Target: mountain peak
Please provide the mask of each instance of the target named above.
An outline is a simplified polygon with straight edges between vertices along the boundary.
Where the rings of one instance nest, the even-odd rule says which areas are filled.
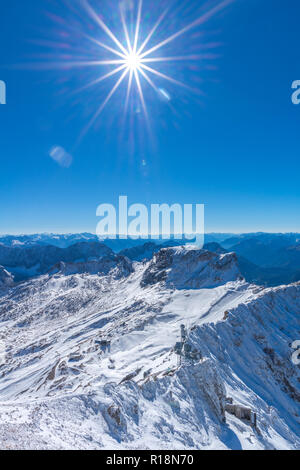
[[[235,253],[230,253],[220,254],[205,250],[191,249],[187,247],[177,247],[175,248],[164,248],[154,255],[153,259],[145,272],[141,282],[142,287],[149,285],[153,285],[159,282],[164,282],[169,286],[175,287],[180,289],[191,288],[215,287],[224,284],[228,282],[242,279]]]

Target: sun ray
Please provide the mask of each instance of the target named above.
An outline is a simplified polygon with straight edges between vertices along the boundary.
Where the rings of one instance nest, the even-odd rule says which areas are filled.
[[[90,36],[86,35],[85,37],[99,46],[113,53],[118,56],[124,58],[122,59],[126,58],[126,55],[116,50],[96,39]]]
[[[137,50],[138,41],[139,37],[140,26],[141,22],[142,4],[143,0],[139,0],[138,11],[136,27],[134,42],[133,49],[133,53],[136,54]]]
[[[76,94],[86,89],[99,83],[116,74],[122,70],[124,70],[127,66],[128,65],[124,64],[119,67],[108,73],[98,78],[78,89],[73,92],[72,94]]]
[[[110,92],[100,106],[97,111],[87,125],[83,130],[81,134],[80,133],[79,141],[79,143],[86,134],[99,116],[102,112],[109,101],[114,94],[117,90],[126,76],[128,72],[128,68],[126,68],[126,69],[116,83]]]
[[[94,20],[115,43],[122,51],[125,55],[128,54],[126,50],[120,42],[108,27],[95,12],[88,2],[87,0],[82,0],[82,2],[86,10],[89,14]]]
[[[143,92],[141,85],[139,76],[137,68],[136,70],[135,68],[134,73],[135,77],[138,91],[142,105],[142,106],[146,120],[147,125],[149,130],[150,130],[150,126],[147,108],[146,105]]]
[[[169,10],[169,8],[167,8],[162,14],[159,18],[158,20],[143,43],[142,44],[138,51],[138,55],[140,55],[146,46],[157,29],[165,17],[167,13]]]
[[[114,59],[112,60],[106,60],[100,61],[96,61],[92,64],[91,62],[91,65],[112,65],[123,64],[125,63],[125,59]]]
[[[120,3],[120,12],[121,20],[123,27],[127,44],[128,50],[131,54],[132,51],[132,48],[129,36],[129,34],[126,22],[125,20],[123,7],[122,7]]]
[[[143,70],[140,66],[139,71],[141,74],[151,86],[157,93],[158,89],[152,80],[144,70]]]
[[[95,67],[96,75],[93,79],[80,88],[69,94],[73,95],[103,82],[111,77],[115,77],[109,88],[96,109],[95,113],[80,134],[80,141],[93,125],[122,83],[128,75],[128,79],[123,86],[125,102],[121,104],[124,110],[123,121],[125,128],[125,120],[129,113],[134,117],[134,104],[138,101],[145,117],[144,120],[151,134],[150,117],[147,105],[144,87],[150,86],[158,96],[163,93],[168,99],[168,92],[159,86],[161,79],[187,90],[196,94],[202,94],[200,87],[191,87],[184,77],[183,81],[178,80],[170,74],[163,73],[160,69],[159,64],[197,62],[202,66],[204,60],[216,59],[218,55],[211,53],[211,49],[221,44],[215,42],[206,44],[202,41],[197,44],[191,44],[191,48],[185,43],[186,51],[179,52],[178,43],[173,43],[173,52],[161,53],[157,51],[204,23],[236,0],[215,0],[214,7],[208,2],[206,6],[201,9],[202,14],[193,15],[194,20],[186,21],[186,26],[169,32],[169,36],[162,40],[157,40],[157,45],[153,40],[154,35],[163,24],[168,28],[173,25],[173,20],[180,10],[180,16],[185,8],[182,4],[174,10],[169,7],[163,10],[156,20],[154,26],[150,25],[147,29],[147,34],[143,34],[142,22],[147,23],[150,16],[143,11],[144,4],[143,0],[130,0],[130,6],[119,0],[118,21],[119,34],[114,34],[102,17],[91,4],[91,0],[79,0],[89,21],[93,20],[101,30],[96,35],[88,30],[81,36],[100,48],[98,56],[96,47],[89,44],[81,44],[75,56],[72,51],[73,42],[57,44],[59,54],[54,57],[48,54],[46,58],[49,62],[41,64],[37,62],[32,66],[36,68],[42,67],[46,70],[57,68],[65,70],[76,68]],[[100,73],[101,66],[107,66],[107,71]],[[164,21],[167,16],[170,11],[170,22]],[[195,37],[202,38],[201,30]],[[190,67],[189,71],[195,71],[196,67]],[[188,14],[192,14],[192,9],[188,8]],[[74,32],[78,33],[78,28],[73,28]],[[63,90],[68,93],[68,86]],[[130,100],[133,101],[129,111]],[[173,67],[175,74],[178,69]],[[83,52],[85,45],[89,46]],[[200,83],[201,76],[196,82]],[[129,125],[133,125],[132,118]],[[97,58],[101,60],[90,60]]]
[[[49,70],[75,68],[80,68],[101,66],[112,65],[125,65],[126,63],[125,59],[121,60],[122,59],[118,60],[93,61],[69,61],[65,60],[60,62],[38,62],[22,64],[17,64],[19,65],[12,67],[17,69],[20,68],[28,68],[36,70]]]
[[[159,89],[155,84],[144,70],[140,68],[139,70],[142,75],[145,79],[150,85],[152,87],[156,94],[162,93],[162,90],[159,90]],[[169,98],[168,101],[168,105],[173,112],[176,113],[176,112],[173,106],[171,105],[170,100]]]
[[[200,55],[196,55],[176,56],[163,57],[151,58],[141,59],[141,64],[148,63],[152,63],[176,61],[195,61],[208,58],[207,54],[202,54]],[[210,55],[209,55],[210,58],[212,56]]]
[[[147,109],[146,106],[142,89],[139,77],[137,70],[134,70],[134,73],[137,85],[138,90],[142,105],[144,112],[146,117],[148,117]]]
[[[133,70],[131,69],[130,68],[129,77],[127,91],[125,104],[125,108],[124,112],[126,116],[128,108],[129,103],[129,99],[132,86],[133,76]]]
[[[147,51],[140,55],[141,59],[156,51],[179,37],[199,25],[204,23],[214,15],[223,9],[235,0],[224,0],[219,4],[217,5],[209,11],[204,14],[193,22],[188,25],[172,35]]]
[[[199,92],[199,90],[193,89],[195,88],[190,87],[184,83],[177,80],[154,69],[142,63],[141,62],[140,67],[147,70],[153,74],[159,77],[163,78],[172,83],[177,85],[194,92],[198,94]]]

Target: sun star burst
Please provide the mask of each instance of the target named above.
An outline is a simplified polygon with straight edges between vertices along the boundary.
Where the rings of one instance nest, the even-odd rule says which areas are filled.
[[[235,0],[212,0],[213,6],[204,10],[201,16],[164,39],[153,46],[153,38],[170,12],[170,7],[162,12],[146,37],[143,37],[143,22],[142,18],[143,0],[133,0],[132,4],[135,11],[131,13],[135,17],[133,28],[128,29],[124,7],[124,2],[119,3],[119,12],[123,31],[118,38],[87,0],[80,0],[87,17],[91,18],[107,37],[106,43],[85,33],[84,37],[99,48],[99,54],[105,52],[112,55],[102,60],[71,60],[42,64],[43,68],[59,67],[64,68],[77,68],[94,67],[98,69],[102,66],[116,66],[111,70],[102,74],[72,93],[77,93],[95,86],[111,78],[115,78],[115,83],[98,106],[96,111],[81,133],[79,140],[84,136],[95,122],[120,87],[125,82],[126,95],[124,112],[126,116],[129,106],[130,99],[135,88],[145,118],[148,124],[149,118],[146,101],[144,95],[144,86],[150,86],[160,98],[170,101],[170,97],[167,91],[156,85],[156,78],[199,94],[199,89],[192,87],[180,80],[157,69],[155,65],[169,63],[198,61],[207,58],[207,54],[160,55],[160,51],[166,46],[192,30],[203,24]]]
[[[107,96],[101,104],[93,117],[83,131],[82,136],[86,133],[96,120],[124,80],[128,77],[128,81],[125,108],[126,113],[131,92],[134,81],[137,89],[146,120],[148,115],[143,89],[141,82],[141,76],[158,93],[160,90],[155,84],[150,75],[158,77],[184,88],[198,92],[184,83],[157,70],[153,65],[156,63],[199,60],[203,57],[200,55],[165,56],[151,57],[152,54],[189,31],[194,28],[204,23],[214,15],[235,0],[226,0],[220,1],[194,21],[157,44],[149,49],[146,49],[146,47],[168,13],[168,9],[162,13],[148,35],[139,47],[143,0],[138,0],[136,21],[133,41],[131,40],[125,18],[124,11],[120,3],[120,16],[124,31],[126,41],[126,45],[122,44],[122,40],[119,40],[104,22],[96,13],[87,0],[83,0],[84,7],[90,16],[115,44],[116,49],[111,47],[92,38],[89,38],[101,47],[111,52],[114,56],[111,60],[99,61],[96,65],[116,65],[117,67],[112,71],[100,77],[86,86],[85,88],[96,84],[116,74],[121,74],[113,87]]]

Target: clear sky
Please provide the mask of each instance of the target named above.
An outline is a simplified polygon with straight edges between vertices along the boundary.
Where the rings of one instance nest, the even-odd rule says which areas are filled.
[[[300,4],[298,0],[237,0],[222,11],[175,40],[157,55],[209,54],[206,58],[175,63],[158,63],[155,68],[193,88],[201,89],[201,95],[158,77],[152,76],[160,92],[156,93],[146,81],[142,82],[151,128],[151,136],[147,129],[145,117],[134,92],[129,105],[129,116],[123,121],[126,86],[122,85],[79,143],[78,138],[116,81],[116,76],[78,93],[73,91],[113,69],[111,65],[94,67],[51,67],[49,63],[76,60],[102,60],[109,53],[85,37],[92,36],[114,48],[114,44],[92,19],[86,17],[78,1],[72,1],[73,11],[62,0],[6,0],[0,4],[0,79],[7,83],[7,105],[0,105],[1,168],[0,175],[0,233],[62,232],[95,231],[97,222],[96,209],[100,203],[116,203],[119,195],[128,195],[129,203],[204,203],[206,207],[206,231],[236,232],[259,231],[300,231],[300,142],[300,107],[291,103],[291,83],[300,78]],[[146,34],[169,3],[170,10],[152,39],[154,44],[184,27],[216,3],[197,0],[145,0],[141,24],[141,35]],[[95,0],[90,2],[117,36],[125,43],[116,0]],[[62,147],[73,156],[66,166],[60,165],[49,155],[54,146]]]

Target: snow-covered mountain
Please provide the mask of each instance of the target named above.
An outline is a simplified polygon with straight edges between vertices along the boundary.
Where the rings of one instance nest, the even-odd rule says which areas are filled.
[[[291,343],[299,338],[300,284],[265,289],[245,282],[240,274],[235,255],[186,248],[164,248],[148,262],[132,262],[124,256],[111,257],[111,253],[96,260],[58,264],[47,273],[0,292],[0,341],[3,353],[0,358],[0,448],[115,449],[292,449],[300,447],[300,420],[299,367],[291,362]],[[234,405],[250,408],[252,415],[257,412],[257,427],[229,412]],[[180,341],[181,325],[185,325],[186,338],[179,365],[175,344]]]
[[[47,233],[43,234],[21,235],[4,235],[0,236],[0,245],[12,247],[18,247],[20,248],[33,246],[38,245],[44,246],[49,245],[56,246],[60,248],[66,248],[71,245],[77,243],[88,241],[98,241],[98,237],[96,235],[88,233],[72,234],[56,234]]]
[[[7,270],[15,275],[16,280],[21,280],[45,273],[56,264],[61,262],[68,263],[83,263],[89,261],[95,261],[105,256],[113,258],[116,256],[111,249],[102,243],[96,242],[81,242],[72,245],[66,248],[60,248],[50,245],[36,245],[23,248],[15,247],[0,246],[0,264],[4,266]]]
[[[166,285],[179,289],[190,288],[214,287],[220,284],[242,278],[237,265],[237,259],[235,253],[221,254],[221,255],[204,250],[187,249],[186,247],[178,247],[176,248],[166,248],[162,249],[155,255],[148,268],[146,269],[141,282],[142,286],[152,285],[158,282],[165,281]]]
[[[40,266],[45,256],[54,256],[56,262],[74,262],[70,260],[64,260],[59,249],[67,250],[74,245],[94,244],[101,243],[113,251],[127,257],[133,261],[141,261],[148,260],[163,247],[186,245],[191,242],[180,239],[161,240],[137,239],[139,240],[117,238],[112,240],[108,239],[99,240],[96,235],[88,233],[81,233],[77,234],[45,234],[23,235],[0,235],[0,265],[13,274],[16,282],[47,272],[51,259],[46,262],[46,266]],[[276,286],[300,281],[300,233],[253,233],[237,235],[220,233],[205,234],[205,249],[219,253],[234,252],[238,255],[238,264],[243,276],[247,281],[267,286]],[[28,259],[36,259],[36,264],[28,263]],[[7,265],[7,256],[11,265]],[[26,254],[21,253],[24,248]]]
[[[129,250],[133,249],[133,253],[136,248],[149,243],[156,245],[164,245],[166,240],[158,239],[130,239],[131,238],[124,239],[120,238],[112,239],[99,239],[97,235],[85,232],[74,234],[75,233],[65,234],[47,233],[27,235],[0,235],[0,245],[11,247],[24,248],[38,245],[45,246],[50,245],[62,248],[66,248],[74,244],[82,242],[94,242],[101,241],[115,252],[119,252],[123,250]],[[206,234],[205,239],[206,243],[211,242],[219,242],[233,237],[233,234],[211,233],[213,234]],[[168,244],[181,245],[185,243],[181,236],[178,240],[173,238],[166,243]]]

